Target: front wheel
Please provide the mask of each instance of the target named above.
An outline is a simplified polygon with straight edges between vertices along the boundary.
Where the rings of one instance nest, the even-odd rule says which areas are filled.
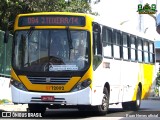
[[[124,110],[131,110],[136,111],[140,108],[141,100],[141,90],[139,86],[137,90],[136,100],[135,101],[125,102],[122,103],[122,106]]]
[[[94,108],[96,112],[100,115],[104,115],[107,114],[109,106],[109,93],[106,87],[105,86],[103,91],[104,95],[102,99],[102,104],[95,107]]]

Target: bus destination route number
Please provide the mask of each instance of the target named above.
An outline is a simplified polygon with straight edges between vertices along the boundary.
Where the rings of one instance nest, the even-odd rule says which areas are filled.
[[[53,25],[62,26],[85,26],[85,18],[82,16],[27,16],[23,17],[23,16],[19,18],[18,26],[20,27],[27,26],[45,26],[48,25],[46,26],[50,25],[49,26]]]

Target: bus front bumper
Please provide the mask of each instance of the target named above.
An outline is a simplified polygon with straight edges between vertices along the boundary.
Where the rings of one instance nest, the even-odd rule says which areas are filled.
[[[24,91],[20,90],[13,86],[11,86],[12,94],[12,101],[13,103],[24,104],[32,103],[39,104],[51,104],[68,105],[91,105],[91,91],[90,87],[88,87],[82,90],[76,92],[60,93],[52,93],[36,92]],[[41,100],[42,95],[43,96],[53,96],[54,98],[54,100],[52,101],[45,101]]]

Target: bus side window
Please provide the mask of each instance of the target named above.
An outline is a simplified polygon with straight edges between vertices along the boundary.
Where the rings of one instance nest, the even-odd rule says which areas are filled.
[[[94,50],[93,48],[94,54],[95,55],[102,55],[102,46],[100,38],[100,33],[94,32],[93,35],[93,44]]]
[[[138,37],[137,40],[137,48],[138,52],[137,56],[138,58],[138,62],[142,62],[144,60],[142,58],[143,54],[142,49],[143,51],[142,46],[142,39]]]
[[[102,40],[103,38],[103,51],[104,57],[112,57],[112,46],[113,48],[112,41],[112,30],[110,29],[106,29],[108,28],[103,27]]]
[[[131,54],[131,61],[135,61],[136,59],[136,41],[135,37],[131,35],[130,38],[130,42],[131,52],[130,50]]]
[[[124,60],[128,60],[129,58],[129,49],[128,38],[127,34],[122,33],[124,34],[122,34],[123,44],[123,51],[122,55],[123,53],[123,58]]]
[[[121,40],[121,36],[119,31],[114,31],[113,34],[113,49],[114,57],[120,59],[120,50]]]
[[[101,62],[102,58],[102,45],[100,35],[101,34],[97,32],[93,32],[93,69],[95,70]]]
[[[149,56],[149,61],[150,63],[154,63],[155,61],[154,62],[155,57],[154,50],[154,43],[150,42],[149,45],[149,51],[150,49],[149,53],[150,57]]]
[[[144,62],[147,63],[149,62],[149,48],[148,41],[146,39],[143,43],[144,56]]]

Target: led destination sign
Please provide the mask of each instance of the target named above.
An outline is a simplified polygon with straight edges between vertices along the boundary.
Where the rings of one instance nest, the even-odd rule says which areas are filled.
[[[23,16],[19,18],[18,26],[20,27],[27,26],[49,26],[53,25],[62,26],[85,26],[85,17],[81,16],[70,16],[58,15],[60,16],[56,15],[46,15],[42,16]]]

